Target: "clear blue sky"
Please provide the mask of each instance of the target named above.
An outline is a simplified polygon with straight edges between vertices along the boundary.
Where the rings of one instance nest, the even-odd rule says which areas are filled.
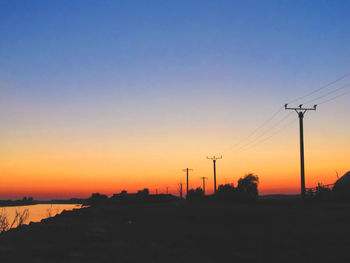
[[[326,80],[342,74],[349,68],[350,21],[349,17],[350,5],[349,1],[78,1],[6,1],[0,0],[0,28],[1,32],[0,59],[2,90],[17,87],[19,92],[25,92],[30,97],[42,96],[54,103],[58,101],[77,97],[108,93],[117,86],[122,87],[118,92],[122,96],[149,96],[174,93],[181,96],[216,89],[216,94],[221,92],[236,96],[246,92],[244,86],[249,87],[250,91],[262,95],[275,92],[285,87],[297,90],[284,92],[292,94],[302,92],[308,84],[316,86]],[[263,93],[262,87],[269,87]]]
[[[115,107],[119,104],[131,108],[137,116],[139,110],[151,107],[156,112],[162,110],[164,105],[174,104],[174,111],[187,109],[199,119],[202,114],[222,114],[218,107],[230,113],[233,104],[256,108],[252,112],[259,119],[286,101],[315,88],[347,72],[350,67],[350,1],[124,1],[8,1],[0,0],[0,71],[1,103],[5,109],[21,106],[25,111],[46,108],[47,114],[56,113],[64,106],[72,110],[72,114],[88,110],[89,105],[94,108],[99,107],[102,112],[109,111],[108,106]],[[185,111],[177,121],[181,124]]]
[[[176,136],[184,130],[188,131],[187,137],[183,139],[184,146],[197,139],[207,146],[201,150],[217,152],[236,141],[254,128],[287,101],[304,94],[350,71],[350,1],[344,1],[186,1],[14,1],[0,0],[0,112],[2,144],[2,155],[24,156],[30,152],[24,150],[25,145],[40,144],[61,144],[63,139],[82,138],[81,144],[96,145],[95,137],[122,138],[132,141],[136,138],[142,146],[146,140],[157,140],[163,136]],[[336,107],[330,107],[310,124],[316,130],[320,125],[338,118],[334,125],[343,125],[343,130],[349,129],[349,125],[342,123],[350,112],[345,99]],[[225,139],[211,141],[216,135]],[[12,168],[6,167],[7,171],[15,172]],[[168,143],[169,148],[176,147]]]

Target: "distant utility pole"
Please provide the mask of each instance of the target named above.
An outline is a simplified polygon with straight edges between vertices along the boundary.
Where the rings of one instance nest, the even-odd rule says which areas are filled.
[[[168,187],[166,187],[166,193],[168,196]]]
[[[186,172],[186,197],[188,193],[189,182],[188,184],[189,180],[189,171],[193,171],[193,169],[192,169],[187,168],[182,170],[185,172]]]
[[[204,180],[203,181],[203,193],[205,196],[205,180],[208,178],[206,177],[201,177],[200,179]]]
[[[178,190],[180,195],[180,199],[184,198],[183,197],[183,183],[179,183],[178,186]]]
[[[295,110],[298,115],[299,119],[300,137],[300,153],[301,173],[301,196],[304,201],[305,197],[305,177],[304,158],[304,150],[303,121],[304,116],[307,111],[312,110],[316,110],[317,105],[314,105],[313,108],[303,108],[303,104],[300,104],[299,107],[295,108],[289,108],[287,103],[286,105],[285,103],[285,110]]]
[[[214,192],[216,195],[216,160],[221,159],[222,159],[222,156],[218,157],[214,156],[213,157],[209,158],[211,157],[207,157],[207,159],[213,160],[214,174]]]

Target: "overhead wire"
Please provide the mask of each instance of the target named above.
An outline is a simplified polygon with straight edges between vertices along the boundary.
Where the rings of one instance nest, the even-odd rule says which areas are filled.
[[[259,139],[267,134],[277,127],[287,119],[293,112],[289,112],[288,114],[284,115],[284,117],[280,119],[272,126],[271,127],[260,134],[252,140],[247,143],[238,149],[239,150],[250,145],[259,140]]]
[[[302,96],[296,98],[288,102],[288,104],[290,104],[305,98],[310,96],[332,85],[350,76],[350,72],[349,72],[344,75],[340,77],[335,80],[330,82],[325,85],[321,86],[321,87],[314,90]]]
[[[294,120],[271,135],[272,136],[269,136],[248,148],[241,150],[243,151],[253,148],[258,145],[273,137],[281,131],[290,126],[294,121],[298,119],[299,118],[295,118]],[[304,104],[319,100],[320,99],[328,96],[338,91],[348,87],[350,86],[350,83],[330,91],[323,95],[308,101]],[[327,103],[336,99],[350,94],[350,90],[348,91],[343,93],[326,100],[319,102],[318,105]]]
[[[299,118],[295,118],[290,122],[289,122],[285,125],[283,126],[275,132],[270,135],[271,136],[266,137],[259,141],[255,144],[250,146],[250,147],[245,148],[239,151],[239,153],[242,152],[249,150],[264,142],[273,137],[290,126],[295,123],[295,121]]]
[[[336,96],[326,100],[318,103],[318,105],[327,103],[336,99],[344,96],[350,94],[350,91],[346,91],[348,92],[345,92]]]
[[[307,104],[318,100],[322,98],[326,97],[341,90],[346,88],[350,86],[350,83],[347,84],[342,86],[336,89],[330,91],[314,99],[312,99],[303,103],[303,104]]]
[[[242,144],[248,140],[257,133],[274,119],[278,116],[278,115],[285,107],[281,107],[276,111],[267,119],[263,122],[249,134],[232,146],[221,152],[226,153],[230,151],[234,148],[238,148],[238,150],[250,145],[258,140],[262,137],[270,132],[290,116],[289,114],[284,116],[283,118],[278,121],[268,129],[263,132],[259,134],[252,140],[246,143],[242,147]],[[350,76],[350,72],[349,72],[334,80],[314,90],[296,98],[289,101],[288,104],[290,104],[299,101],[312,95],[331,86],[336,83]],[[340,87],[332,90],[316,98],[308,100],[304,104],[319,100],[319,99],[324,98],[338,91],[350,86],[350,83]],[[343,96],[350,94],[350,91],[343,93],[336,96],[327,100],[317,103],[318,104],[323,104],[336,99]],[[275,133],[271,136],[267,137],[260,142],[263,142],[272,137],[286,128],[282,128]],[[260,140],[258,143],[251,145],[254,147],[259,144]]]
[[[231,146],[222,152],[223,153],[224,153],[232,149],[233,148],[237,147],[242,144],[242,143],[250,138],[260,130],[273,120],[283,109],[283,107],[281,107],[276,111],[267,119],[256,128],[250,133],[242,139],[237,143],[232,146]]]

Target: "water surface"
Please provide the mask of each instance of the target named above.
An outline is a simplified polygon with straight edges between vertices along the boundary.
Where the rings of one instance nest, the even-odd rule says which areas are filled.
[[[76,208],[80,208],[82,206],[79,204],[36,204],[38,205],[18,206],[4,207],[0,207],[0,212],[5,211],[6,214],[10,223],[12,222],[15,216],[16,210],[19,212],[23,212],[27,208],[29,212],[29,218],[25,221],[25,225],[31,222],[39,222],[43,219],[54,216],[60,213],[64,210],[71,210]]]

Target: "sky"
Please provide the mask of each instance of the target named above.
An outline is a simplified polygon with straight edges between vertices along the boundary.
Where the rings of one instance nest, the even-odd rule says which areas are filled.
[[[0,199],[14,199],[29,195],[39,199],[86,197],[97,191],[109,195],[125,190],[132,192],[148,187],[151,193],[168,191],[177,195],[178,183],[186,183],[183,168],[191,168],[189,187],[194,188],[201,186],[201,176],[208,177],[206,187],[208,193],[213,192],[213,163],[205,157],[215,155],[224,157],[217,161],[217,184],[236,183],[239,178],[250,172],[257,174],[260,179],[259,190],[261,194],[285,193],[292,194],[300,192],[299,130],[296,112],[288,112],[281,108],[286,102],[294,102],[289,106],[298,106],[301,102],[308,106],[325,101],[350,90],[350,58],[350,1],[203,1],[64,1],[0,1]],[[306,187],[316,186],[318,182],[330,184],[350,169],[350,153],[349,94],[321,104],[316,111],[307,112],[304,120]],[[294,100],[320,88],[322,89],[302,99]]]

